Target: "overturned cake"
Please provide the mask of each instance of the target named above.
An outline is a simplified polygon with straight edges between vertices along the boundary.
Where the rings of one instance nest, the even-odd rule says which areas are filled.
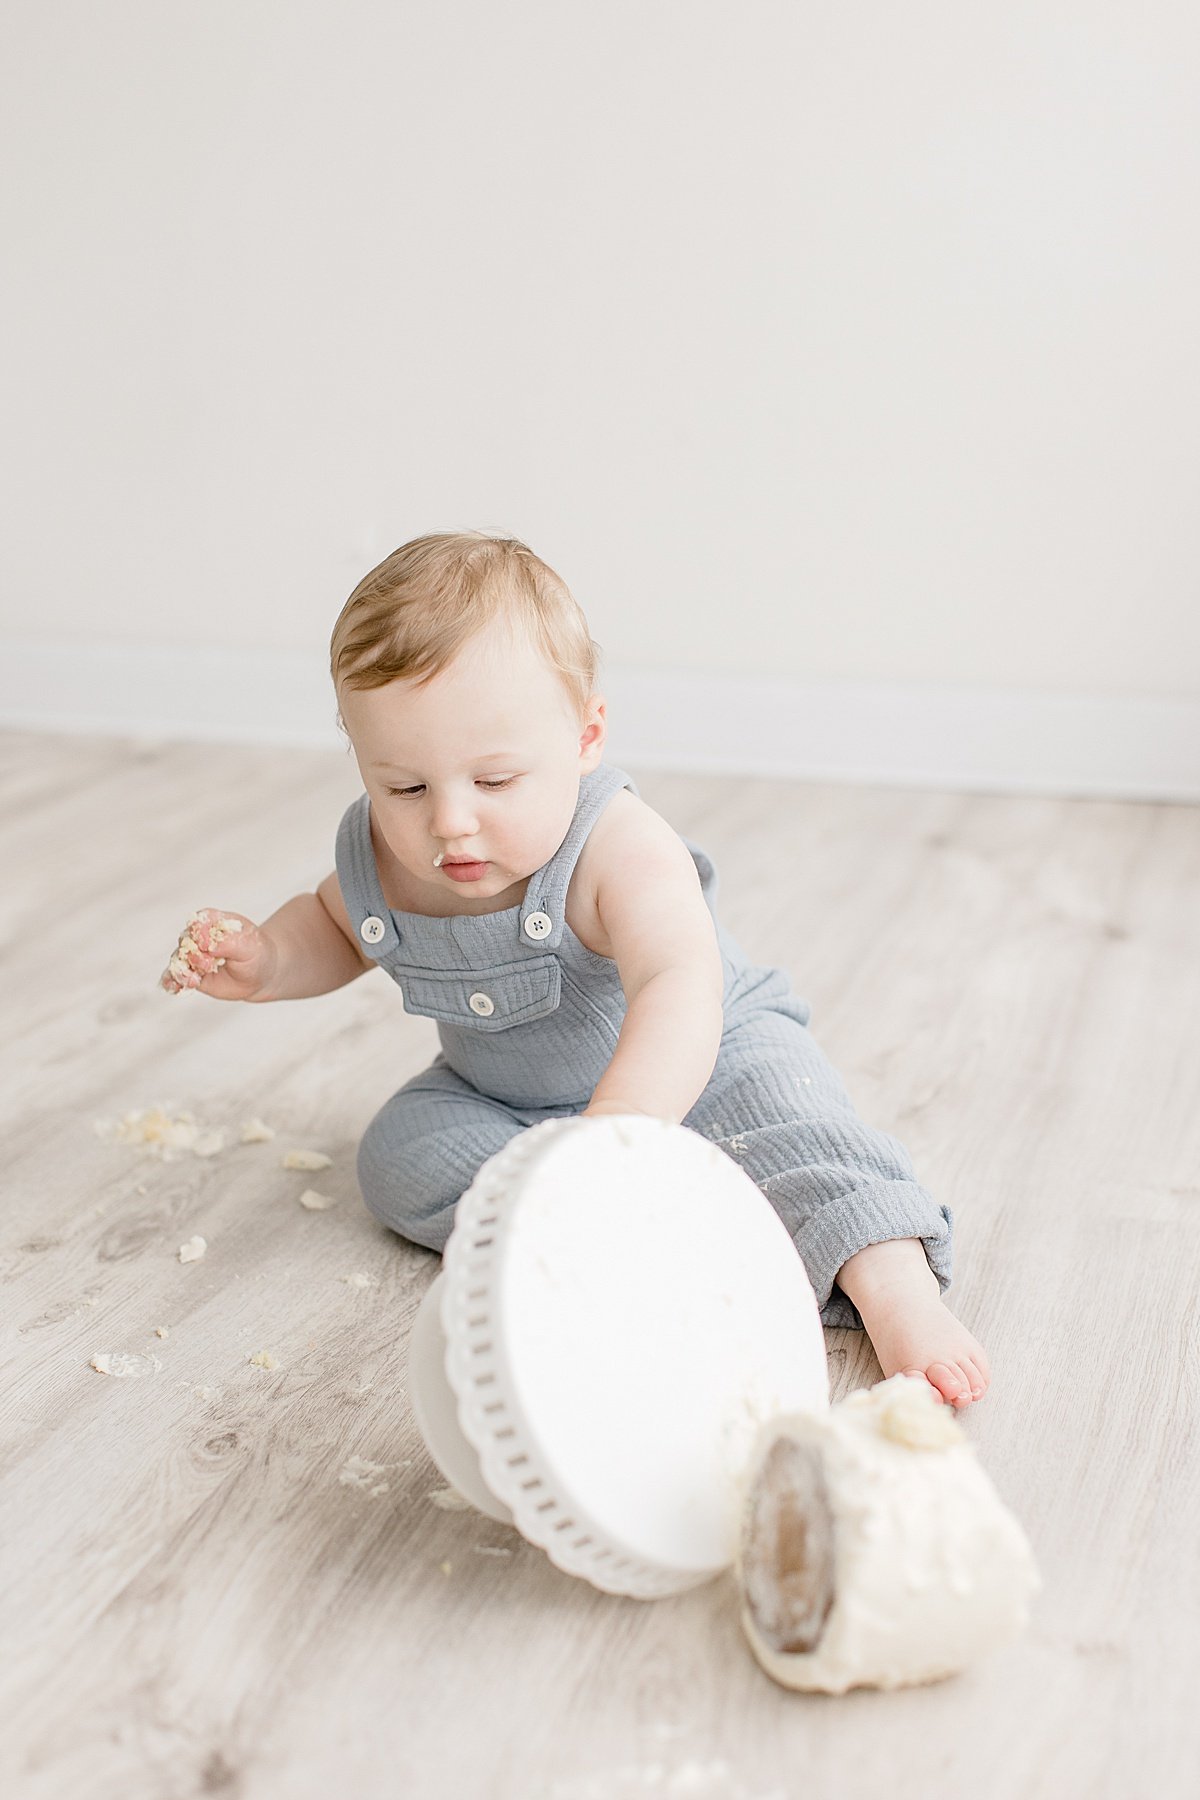
[[[842,1693],[855,1686],[894,1688],[948,1677],[1017,1636],[1029,1620],[1029,1601],[1042,1584],[1024,1530],[1000,1499],[959,1423],[922,1378],[896,1375],[821,1412],[781,1414],[761,1427],[744,1479],[736,1570],[741,1589],[743,1628],[757,1659],[773,1680],[795,1689]]]

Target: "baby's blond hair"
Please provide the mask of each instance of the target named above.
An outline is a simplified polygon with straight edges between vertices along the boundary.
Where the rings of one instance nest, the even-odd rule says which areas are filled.
[[[411,540],[393,552],[359,582],[339,613],[331,638],[330,664],[335,690],[377,688],[397,679],[412,679],[419,685],[447,667],[470,638],[499,617],[524,630],[561,677],[581,720],[596,686],[600,646],[591,639],[583,612],[560,577],[519,540],[475,531],[430,534]],[[339,709],[337,725],[345,730]]]

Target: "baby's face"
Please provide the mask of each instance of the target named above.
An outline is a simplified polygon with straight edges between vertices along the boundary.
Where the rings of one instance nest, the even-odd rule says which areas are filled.
[[[594,695],[581,722],[560,677],[535,647],[499,621],[467,642],[452,665],[423,686],[397,679],[378,689],[341,691],[341,711],[379,830],[418,893],[423,885],[433,911],[444,909],[448,895],[456,895],[458,911],[494,910],[498,899],[548,861],[565,837],[577,804],[580,777],[600,763],[605,732],[603,698]],[[454,877],[445,863],[466,858],[484,865]]]

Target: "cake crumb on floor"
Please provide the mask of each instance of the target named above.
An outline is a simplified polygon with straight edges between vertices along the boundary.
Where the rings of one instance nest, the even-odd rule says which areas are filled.
[[[316,1171],[325,1169],[332,1166],[332,1158],[324,1153],[303,1149],[295,1149],[285,1153],[281,1164],[282,1168],[293,1170]]]
[[[115,1377],[140,1377],[161,1369],[162,1364],[155,1355],[115,1352],[98,1353],[91,1358],[89,1366],[98,1372]]]
[[[453,1510],[458,1511],[471,1509],[471,1502],[464,1496],[452,1487],[446,1487],[441,1489],[430,1492],[427,1497],[434,1505],[444,1510]]]

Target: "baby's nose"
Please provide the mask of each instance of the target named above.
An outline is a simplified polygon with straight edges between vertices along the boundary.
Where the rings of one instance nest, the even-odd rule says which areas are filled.
[[[475,835],[478,825],[473,809],[465,800],[450,795],[433,800],[431,818],[431,834],[445,842],[451,842]]]

